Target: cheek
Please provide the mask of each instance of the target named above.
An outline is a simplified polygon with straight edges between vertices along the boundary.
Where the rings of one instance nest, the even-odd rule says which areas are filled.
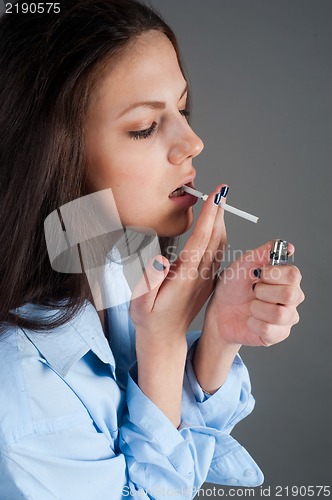
[[[89,182],[96,190],[103,189],[115,186],[127,181],[131,174],[127,168],[124,168],[125,162],[125,158],[121,153],[119,146],[113,148],[111,144],[106,144],[103,142],[97,142],[96,140],[92,147],[88,147],[87,154],[88,178]]]
[[[88,184],[95,191],[108,188],[112,188],[118,200],[125,186],[124,194],[128,197],[133,197],[138,189],[146,191],[151,189],[151,185],[160,183],[160,175],[157,167],[161,162],[159,149],[154,147],[148,147],[140,141],[136,141],[126,138],[118,134],[114,135],[99,129],[95,131],[87,137],[86,147],[87,155]]]

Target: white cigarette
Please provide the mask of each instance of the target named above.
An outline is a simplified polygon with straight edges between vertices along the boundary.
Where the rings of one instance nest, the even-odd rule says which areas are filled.
[[[257,223],[259,218],[253,215],[241,210],[227,204],[221,201],[218,205],[224,209],[224,210],[250,221],[254,223]],[[197,190],[192,188],[185,185],[184,185],[180,187],[188,193],[193,195],[203,200],[204,201],[206,201],[208,197],[209,196]]]

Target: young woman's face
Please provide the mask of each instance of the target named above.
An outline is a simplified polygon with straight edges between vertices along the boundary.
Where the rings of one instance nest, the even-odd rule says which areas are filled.
[[[152,31],[141,36],[113,61],[112,68],[101,81],[93,94],[85,128],[85,136],[88,159],[88,183],[91,190],[96,191],[111,188],[123,226],[142,226],[156,231],[159,236],[173,236],[183,233],[191,226],[193,219],[192,206],[197,199],[189,195],[181,197],[170,197],[171,192],[183,184],[191,184],[195,176],[195,170],[192,165],[192,159],[203,150],[202,140],[191,130],[186,118],[186,82],[180,69],[174,48],[166,36],[158,31]]]

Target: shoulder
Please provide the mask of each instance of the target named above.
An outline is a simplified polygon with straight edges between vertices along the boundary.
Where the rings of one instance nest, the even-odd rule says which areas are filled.
[[[31,345],[21,329],[14,326],[8,326],[3,331],[0,338],[0,378],[1,382],[0,387],[0,395],[5,383],[20,378],[20,363],[23,357],[28,356],[35,352],[35,349]]]
[[[38,353],[35,348],[28,340],[20,328],[10,326],[5,329],[0,338],[0,436],[1,442],[9,436],[8,431],[13,428],[20,426],[26,427],[27,433],[30,422],[29,413],[30,415],[27,393],[24,366],[29,359],[38,358]]]
[[[85,311],[61,327],[45,332],[36,332],[15,327],[7,327],[0,338],[0,447],[12,444],[32,434],[49,433],[82,420],[91,420],[72,387],[66,380],[66,373],[74,365],[80,362],[83,357],[89,352],[90,347],[84,337],[85,331],[92,328],[91,312]],[[74,385],[78,380],[74,369],[71,377]]]

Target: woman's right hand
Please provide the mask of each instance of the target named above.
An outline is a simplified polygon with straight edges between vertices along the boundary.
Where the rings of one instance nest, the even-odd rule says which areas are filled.
[[[142,391],[169,419],[177,428],[181,420],[181,408],[182,388],[187,350],[186,333],[189,326],[213,291],[215,281],[214,277],[219,267],[218,256],[226,243],[226,234],[222,210],[214,202],[215,195],[220,191],[221,185],[207,198],[194,230],[176,261],[171,266],[167,259],[161,256],[156,257],[157,262],[163,264],[165,268],[158,272],[151,261],[144,271],[145,275],[134,289],[130,306],[130,315],[136,327],[136,347],[138,371],[138,384]],[[146,293],[146,280],[152,289]]]
[[[220,185],[208,198],[204,205],[193,232],[176,261],[171,266],[167,259],[160,255],[150,262],[144,271],[144,275],[133,291],[130,308],[130,315],[138,331],[147,337],[146,341],[150,342],[166,335],[176,338],[184,336],[190,324],[199,312],[212,292],[215,284],[215,274],[218,269],[223,249],[226,244],[226,231],[224,221],[224,211],[214,203],[215,196],[224,185]],[[151,290],[146,293],[147,281]]]

